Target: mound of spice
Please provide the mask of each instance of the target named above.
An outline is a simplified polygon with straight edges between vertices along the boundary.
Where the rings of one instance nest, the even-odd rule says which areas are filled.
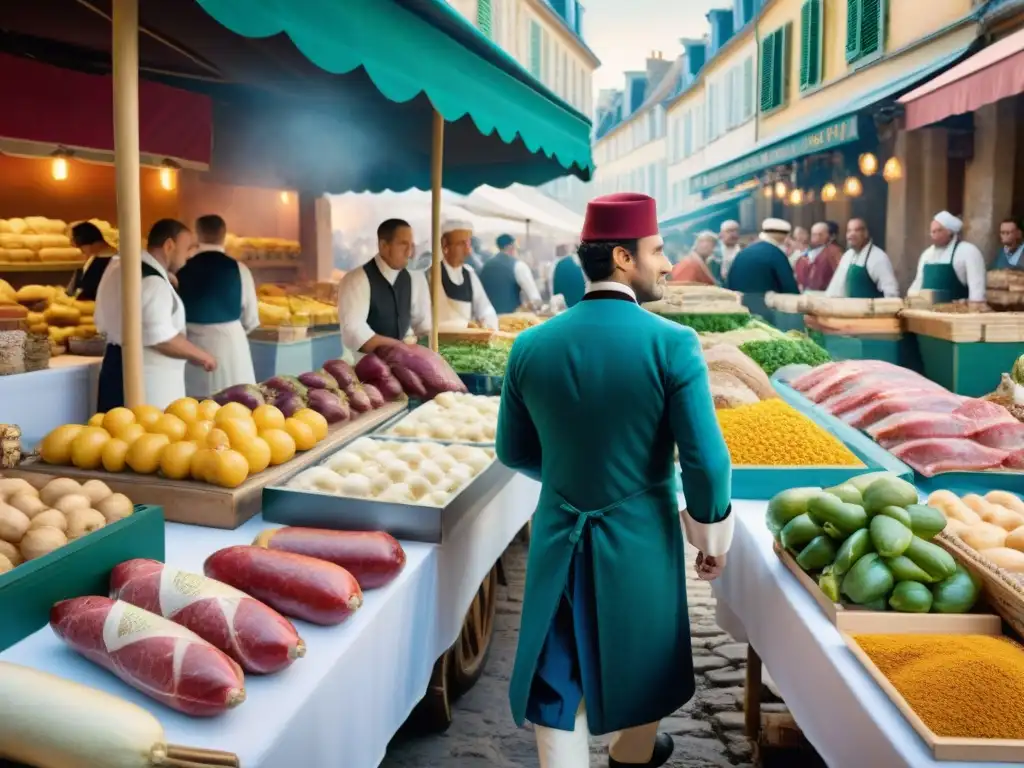
[[[756,403],[715,411],[733,463],[738,466],[863,466],[863,462],[837,438],[779,398],[773,398]]]
[[[977,635],[855,635],[854,639],[928,727],[939,737],[1003,739],[1024,739],[1024,648],[1006,638]]]

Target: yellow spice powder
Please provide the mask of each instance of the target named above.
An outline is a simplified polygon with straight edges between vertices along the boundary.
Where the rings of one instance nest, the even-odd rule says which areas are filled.
[[[1024,739],[1024,649],[1006,638],[977,635],[856,635],[854,639],[928,727],[938,736],[959,738]]]
[[[717,410],[716,414],[734,465],[763,466],[863,466],[862,462],[838,439],[778,397],[734,408]]]

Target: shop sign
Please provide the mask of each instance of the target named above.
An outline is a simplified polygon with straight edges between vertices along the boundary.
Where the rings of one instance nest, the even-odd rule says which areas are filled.
[[[851,115],[822,125],[817,128],[696,176],[690,179],[690,192],[695,193],[754,174],[772,166],[788,163],[807,155],[830,149],[859,140],[858,115]]]

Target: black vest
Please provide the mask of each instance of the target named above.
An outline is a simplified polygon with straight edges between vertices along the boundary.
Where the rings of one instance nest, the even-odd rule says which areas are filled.
[[[184,305],[188,322],[196,324],[220,324],[240,320],[242,313],[242,285],[239,265],[232,257],[218,251],[201,251],[192,257],[177,273],[178,287],[177,291]]]
[[[473,286],[468,268],[463,265],[462,270],[463,281],[461,285],[455,284],[452,280],[445,265],[442,264],[441,272],[442,278],[442,286],[445,294],[450,300],[468,303],[472,303],[473,299]]]
[[[112,256],[96,256],[84,267],[76,270],[72,287],[71,294],[82,301],[95,301],[98,287],[103,275],[111,261]]]
[[[409,330],[411,322],[411,277],[406,269],[400,271],[393,286],[381,273],[374,258],[363,267],[368,280],[370,291],[370,298],[367,322],[374,333],[397,340],[403,340]]]

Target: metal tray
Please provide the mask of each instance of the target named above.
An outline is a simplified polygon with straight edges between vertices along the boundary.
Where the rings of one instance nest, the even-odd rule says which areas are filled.
[[[415,408],[411,407],[381,424],[368,435],[374,438],[397,442],[431,442],[443,445],[464,445],[486,449],[494,449],[495,441],[472,442],[454,439],[450,440],[445,440],[434,438],[408,437],[390,434],[385,431],[390,429],[413,412]],[[417,401],[416,408],[425,403]]]
[[[441,544],[469,513],[487,505],[515,474],[496,459],[449,500],[444,508],[412,503],[391,502],[338,496],[321,492],[297,490],[284,487],[267,487],[263,494],[263,517],[265,521],[294,526],[303,526],[339,530],[361,530],[384,531],[399,539]],[[371,434],[369,438],[387,442],[400,442],[389,437]]]

